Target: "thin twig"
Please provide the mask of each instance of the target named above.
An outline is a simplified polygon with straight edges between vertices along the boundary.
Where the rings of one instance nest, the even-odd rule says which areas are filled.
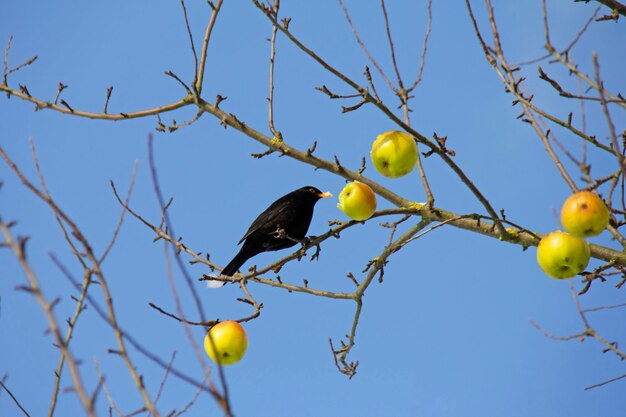
[[[184,18],[187,31],[189,38],[190,44],[194,59],[195,64],[194,67],[194,81],[193,85],[195,86],[197,82],[198,78],[198,72],[199,68],[198,61],[198,57],[195,48],[193,37],[188,18],[186,6],[184,0],[180,0],[183,11]]]
[[[348,11],[342,0],[338,0],[343,12],[357,42],[366,55],[368,59],[377,70],[383,79],[390,89],[396,93],[398,93],[398,88],[392,83],[378,63],[374,58],[360,38],[356,29],[351,19]]]
[[[195,80],[194,85],[194,90],[199,98],[200,97],[202,90],[205,68],[206,64],[208,47],[213,29],[215,25],[217,17],[222,5],[223,0],[218,0],[212,7],[212,13],[206,28],[201,51],[200,57],[200,61],[198,66],[196,82]]]
[[[616,129],[611,116],[606,99],[604,85],[600,75],[600,68],[597,53],[593,52],[592,56],[593,60],[596,84],[598,85],[598,91],[603,111],[609,130],[610,138],[614,153],[617,157],[617,161],[622,170],[622,176],[626,176],[626,163],[621,155],[622,151],[618,142]]]
[[[164,389],[165,384],[167,380],[176,357],[176,351],[174,350],[171,357],[170,361],[162,379],[156,396],[155,397],[154,403],[157,404],[161,396]],[[148,417],[150,417],[150,414],[148,414]]]
[[[154,192],[157,198],[157,201],[162,210],[165,223],[167,228],[171,234],[175,236],[174,228],[167,211],[165,210],[166,206],[160,186],[157,174],[154,153],[154,143],[152,135],[151,133],[148,137],[148,156]],[[206,321],[201,300],[191,278],[185,268],[179,256],[175,256],[176,262],[185,279],[187,285],[192,296],[201,321]]]
[[[272,30],[272,35],[270,41],[270,56],[269,79],[268,114],[269,112],[269,128],[273,136],[280,140],[282,135],[275,129],[274,122],[274,70],[275,64],[276,42],[277,33],[278,29],[276,24],[274,24]],[[280,0],[275,0],[272,9],[277,18],[280,5]]]
[[[181,317],[167,311],[162,308],[151,302],[148,305],[162,314],[171,318],[181,323],[189,324],[190,325],[206,327],[210,327],[214,325],[219,321],[213,320],[198,322],[189,320],[184,317],[185,316]]]
[[[19,70],[24,67],[30,65],[35,62],[38,56],[33,57],[11,69],[10,70],[8,66],[9,58],[9,54],[13,37],[14,36],[10,35],[5,51],[4,60],[3,83],[4,86],[8,86],[8,75]]]
[[[91,112],[67,107],[63,105],[59,105],[52,102],[36,98],[31,95],[26,91],[16,90],[5,85],[0,84],[0,90],[6,93],[10,96],[15,96],[25,101],[33,103],[37,110],[50,109],[64,114],[91,119],[95,119],[115,121],[147,117],[172,111],[188,105],[191,101],[188,99],[179,100],[175,102],[152,108],[131,112],[123,112],[112,114],[104,112],[102,113]]]
[[[117,225],[115,229],[112,237],[108,245],[99,260],[99,263],[103,263],[106,257],[112,248],[115,242],[121,228],[126,212],[127,212],[125,208],[123,208],[118,221]],[[130,182],[125,201],[124,207],[128,206],[134,185],[137,172],[138,168],[139,161],[136,159]]]
[[[202,392],[201,386],[196,392],[190,402],[185,405],[180,411],[172,415],[171,417],[179,417],[188,411],[195,403],[203,391]]]
[[[24,185],[47,204],[56,216],[63,220],[71,230],[73,235],[83,248],[83,255],[91,264],[89,268],[97,278],[101,288],[106,302],[108,315],[110,319],[121,357],[136,385],[145,405],[156,417],[160,416],[154,407],[143,381],[127,352],[124,339],[121,333],[115,310],[113,306],[113,300],[109,286],[91,246],[87,239],[72,219],[67,216],[50,196],[37,188],[26,178],[0,146],[0,155],[18,176]],[[94,405],[82,386],[75,361],[70,361],[74,385],[79,393],[81,403],[90,416],[94,414]],[[67,356],[69,351],[63,342],[56,320],[52,314],[52,308],[41,295],[38,300],[46,313],[51,327],[59,345],[63,347],[63,353]],[[37,286],[37,293],[40,294],[35,275],[26,273],[31,281],[31,286]],[[23,252],[15,253],[24,257]]]
[[[542,0],[542,11],[544,27],[545,39],[546,45],[550,45],[551,43],[550,39],[549,26],[547,9],[546,0]]]
[[[0,385],[8,394],[12,399],[17,406],[23,413],[25,416],[30,417],[29,413],[26,411],[17,399],[4,383],[1,379],[0,381]]]
[[[103,113],[106,114],[108,113],[108,106],[111,95],[113,90],[113,86],[109,86],[107,89],[104,107],[103,109]]]
[[[88,290],[92,282],[91,277],[91,272],[86,268],[81,291],[78,299],[73,317],[68,322],[68,327],[64,342],[66,346],[69,346],[80,315],[85,309],[85,301]],[[60,388],[61,378],[63,371],[66,358],[63,352],[61,352],[58,366],[55,371],[55,375],[52,398],[48,412],[48,417],[52,417],[55,411]]]
[[[3,80],[3,84],[7,86],[8,80],[7,82],[8,68],[8,60],[11,44],[13,39],[13,35],[11,33],[8,40],[7,47],[5,48],[4,61]]]
[[[428,46],[429,39],[431,31],[432,21],[432,0],[428,0],[427,11],[428,18],[427,23],[426,32],[424,36],[422,49],[422,53],[420,59],[420,65],[417,76],[414,82],[408,89],[409,92],[413,91],[421,81],[425,67],[426,57]]]
[[[528,103],[530,100],[523,96],[519,90],[519,85],[521,81],[516,79],[512,68],[505,58],[493,8],[490,0],[486,0],[491,32],[495,47],[491,48],[486,44],[480,32],[472,9],[469,0],[466,0],[466,5],[474,26],[477,37],[481,43],[487,59],[510,92],[514,93],[523,107],[523,113],[526,119],[533,127],[543,144],[546,151],[549,155],[564,180],[573,191],[578,191],[577,187],[558,156],[555,152],[550,142],[549,136],[540,126]],[[495,58],[490,51],[494,51]]]
[[[141,354],[148,359],[156,364],[163,369],[168,369],[169,364],[147,349],[132,336],[130,332],[118,326],[123,338]],[[114,325],[105,309],[101,307],[97,300],[87,293],[86,298],[90,306],[102,320],[113,329]],[[204,386],[204,382],[197,381],[192,377],[171,366],[171,373],[180,380],[204,391],[210,392],[209,388]],[[59,260],[55,255],[51,253],[50,257],[53,263],[60,269],[63,274],[75,287],[79,287],[80,285],[63,264]]]
[[[78,369],[78,363],[67,347],[61,334],[59,324],[53,312],[53,305],[46,299],[41,290],[38,279],[26,257],[25,248],[25,242],[16,240],[10,231],[8,226],[0,220],[0,231],[4,236],[6,245],[11,249],[18,261],[23,271],[30,286],[29,289],[39,304],[45,315],[51,333],[54,337],[55,342],[68,362],[75,392],[76,392],[83,407],[90,417],[95,417],[94,404],[87,394]]]
[[[625,307],[626,305],[626,303],[621,303],[621,304],[605,306],[596,307],[594,308],[590,308],[582,310],[584,313],[591,312],[599,311],[604,310],[618,308]]]
[[[565,336],[557,336],[552,334],[545,329],[541,326],[535,321],[531,319],[530,323],[546,337],[553,340],[560,341],[566,341],[576,339],[580,340],[588,336],[588,333],[585,331],[576,334]]]
[[[385,4],[385,0],[381,0],[381,7],[385,23],[386,33],[390,50],[391,59],[396,76],[397,77],[398,87],[401,92],[405,90],[397,63],[395,52],[395,48],[391,33],[391,30],[389,22],[388,15]]]
[[[81,255],[79,250],[71,237],[71,233],[67,229],[65,222],[60,213],[55,210],[53,210],[56,219],[59,226],[60,227],[66,241],[71,248],[73,253],[83,269],[88,269],[87,264]],[[31,152],[35,167],[40,180],[41,185],[46,197],[52,202],[52,197],[50,191],[47,186],[43,172],[40,165],[34,142],[31,137],[29,139],[29,143],[31,147]]]
[[[170,286],[175,302],[178,313],[191,346],[194,350],[197,359],[204,373],[205,379],[208,383],[210,391],[216,402],[220,405],[227,416],[232,416],[232,412],[225,379],[220,373],[223,391],[221,395],[216,390],[210,377],[211,371],[206,362],[203,353],[198,345],[186,319],[182,305],[181,299],[174,280],[169,249],[173,249],[174,253],[174,258],[180,271],[183,275],[193,297],[198,311],[202,321],[206,322],[205,316],[201,301],[191,278],[176,251],[176,245],[172,245],[166,241],[164,243],[164,255],[166,260],[167,274]],[[148,156],[153,183],[153,187],[159,204],[162,210],[162,215],[167,230],[174,234],[173,225],[168,214],[158,178],[156,168],[152,135],[148,135]]]
[[[613,11],[615,11],[621,15],[626,17],[626,5],[615,0],[595,0],[609,8]],[[581,1],[589,2],[587,1],[589,0],[575,0],[576,2]]]
[[[590,390],[596,388],[601,387],[610,383],[626,378],[626,374],[623,374],[623,375],[616,377],[610,379],[590,386],[585,387],[584,390]]]
[[[601,8],[599,5],[595,10],[594,12],[588,19],[582,28],[577,34],[575,37],[570,43],[563,51],[563,53],[569,53],[571,50],[581,38],[583,35],[587,30],[598,14]]]
[[[114,409],[120,417],[127,417],[118,407],[113,398],[105,382],[105,378],[101,371],[99,361],[94,357],[93,359],[98,377],[100,385],[102,386],[110,406],[110,408]]]

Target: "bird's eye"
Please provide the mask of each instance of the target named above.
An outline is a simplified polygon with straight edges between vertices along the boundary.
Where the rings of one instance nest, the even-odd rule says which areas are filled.
[[[312,193],[316,193],[315,189],[311,188],[309,188],[308,191]]]

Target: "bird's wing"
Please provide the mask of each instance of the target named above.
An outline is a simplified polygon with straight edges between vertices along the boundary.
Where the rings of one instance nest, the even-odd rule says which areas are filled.
[[[275,202],[271,205],[255,219],[244,236],[241,239],[237,244],[240,244],[247,238],[252,234],[258,231],[265,226],[274,222],[278,218],[284,215],[283,213],[289,212],[291,205],[286,201],[281,198]],[[266,233],[270,233],[275,230],[271,230]]]

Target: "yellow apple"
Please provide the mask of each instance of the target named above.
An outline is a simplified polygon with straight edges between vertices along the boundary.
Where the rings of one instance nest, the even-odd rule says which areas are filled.
[[[376,196],[369,186],[358,181],[353,181],[345,186],[339,195],[337,207],[352,219],[362,221],[368,219],[376,211]]]
[[[207,333],[204,340],[204,347],[207,354],[213,361],[222,365],[229,365],[240,361],[243,357],[246,351],[248,342],[246,333],[243,327],[238,322],[232,321],[224,321],[218,323],[211,328]]]
[[[409,173],[415,166],[418,156],[418,151],[417,146],[413,137],[406,133],[398,131],[389,131],[379,135],[373,143],[370,155],[373,163],[378,172],[386,177],[395,178],[403,176]]]
[[[544,236],[539,243],[537,253],[537,260],[542,270],[551,277],[560,279],[573,277],[583,271],[588,264],[590,257],[590,249],[586,241],[581,238],[559,231],[554,231]]]
[[[571,195],[564,203],[561,210],[561,222],[566,231],[575,236],[582,237],[586,237],[599,235],[607,226],[609,222],[609,211],[604,203],[597,194],[589,191],[582,191]]]

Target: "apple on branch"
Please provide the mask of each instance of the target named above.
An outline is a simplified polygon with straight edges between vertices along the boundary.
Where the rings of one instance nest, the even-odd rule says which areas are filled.
[[[368,219],[375,212],[377,204],[375,195],[371,188],[367,185],[358,181],[354,181],[347,184],[338,196],[338,202],[337,207],[343,211],[346,215],[355,220],[362,221]]]
[[[580,273],[586,268],[590,259],[590,249],[586,241],[581,238],[559,231],[554,231],[544,236],[539,243],[537,251],[537,260],[542,270],[551,277],[560,279],[571,278]]]
[[[246,333],[243,327],[237,322],[231,320],[217,323],[207,333],[204,340],[204,347],[207,354],[213,361],[223,366],[233,364],[239,362],[243,357],[246,351],[248,342]]]
[[[566,201],[561,208],[561,222],[566,231],[573,235],[581,238],[599,235],[608,226],[610,214],[607,207],[597,194],[589,191],[581,191],[571,195]]]
[[[386,177],[395,178],[403,176],[412,171],[417,161],[418,155],[418,151],[417,146],[413,137],[406,133],[399,131],[389,131],[379,135],[373,143],[370,155],[373,163],[378,172]]]

